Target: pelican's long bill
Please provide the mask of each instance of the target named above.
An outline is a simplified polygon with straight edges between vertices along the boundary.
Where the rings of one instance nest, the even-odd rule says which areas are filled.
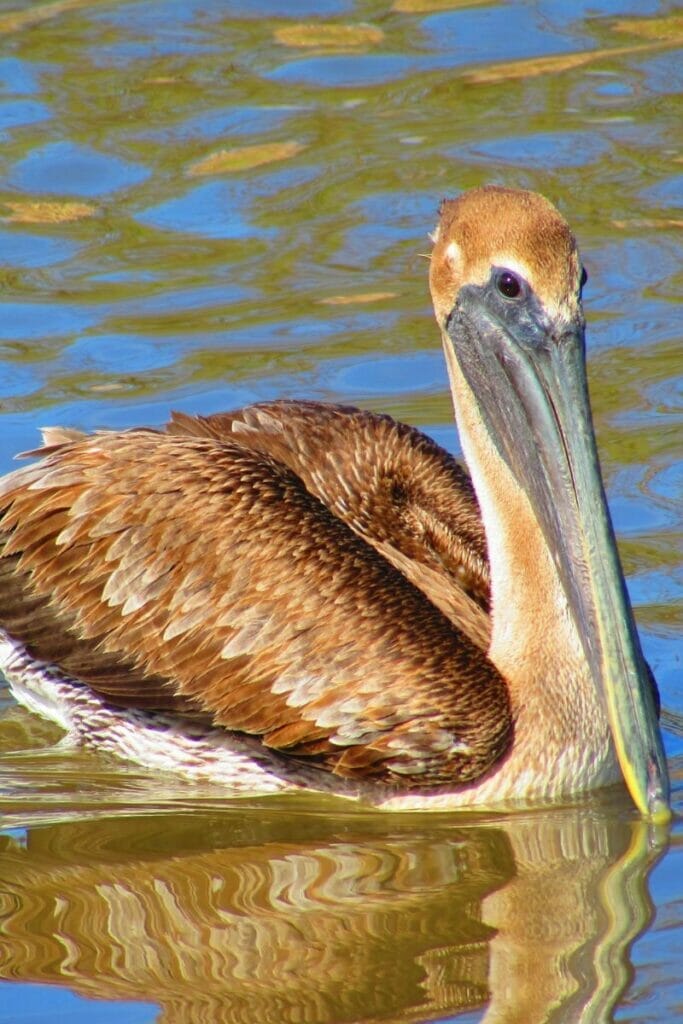
[[[650,676],[642,654],[625,585],[601,478],[586,383],[584,323],[580,300],[554,312],[542,304],[522,275],[494,267],[485,283],[463,283],[443,332],[447,361],[455,361],[476,399],[492,444],[530,503],[553,559],[560,584],[583,645],[593,682],[604,702],[620,766],[628,788],[639,810],[656,822],[669,819],[667,773]]]

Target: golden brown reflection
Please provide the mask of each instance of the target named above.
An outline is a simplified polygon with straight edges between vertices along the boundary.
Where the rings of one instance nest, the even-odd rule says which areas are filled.
[[[264,802],[261,806],[215,813],[165,814],[68,821],[30,829],[25,846],[12,837],[0,839],[0,904],[3,920],[0,973],[5,979],[61,984],[90,999],[155,1001],[163,1024],[228,1022],[435,1021],[480,1005],[486,1022],[606,1021],[629,981],[628,947],[650,916],[645,880],[652,861],[646,826],[592,806],[468,824],[435,825],[424,818],[396,819],[374,816],[297,813]]]

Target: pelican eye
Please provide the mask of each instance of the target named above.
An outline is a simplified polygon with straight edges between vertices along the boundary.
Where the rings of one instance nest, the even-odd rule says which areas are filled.
[[[505,297],[509,299],[513,299],[518,297],[522,290],[522,284],[519,278],[513,272],[506,270],[500,270],[496,277],[496,286],[499,292]]]

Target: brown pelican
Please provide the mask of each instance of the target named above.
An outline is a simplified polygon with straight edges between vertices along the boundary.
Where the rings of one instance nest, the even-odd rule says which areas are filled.
[[[585,378],[582,268],[573,235],[556,209],[540,195],[490,186],[442,203],[429,270],[432,298],[443,341],[457,423],[472,482],[449,456],[417,431],[388,419],[345,407],[277,402],[206,418],[176,415],[165,430],[140,429],[83,436],[48,430],[39,461],[6,477],[0,484],[0,620],[4,671],[21,702],[60,721],[78,741],[145,762],[222,782],[233,790],[267,791],[303,786],[363,799],[384,808],[456,807],[560,799],[624,779],[639,810],[657,821],[668,818],[668,782],[655,708],[656,691],[639,646],[600,477]]]

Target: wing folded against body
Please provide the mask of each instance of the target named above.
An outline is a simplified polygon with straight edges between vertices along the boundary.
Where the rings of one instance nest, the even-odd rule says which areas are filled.
[[[418,788],[466,782],[480,777],[509,746],[512,728],[505,685],[478,645],[461,633],[392,565],[317,499],[285,463],[241,444],[208,437],[137,430],[123,433],[102,433],[50,448],[42,460],[3,479],[0,492],[0,605],[3,628],[40,660],[52,662],[117,705],[201,714],[227,729],[258,736],[266,745],[342,775]]]
[[[485,651],[489,649],[491,626],[489,612],[489,574],[484,529],[469,475],[450,454],[421,432],[388,416],[351,407],[310,401],[284,400],[255,404],[233,412],[195,417],[176,412],[166,428],[169,433],[202,436],[239,444],[272,457],[293,471],[311,494],[320,499],[342,521],[377,550],[427,596],[462,631]]]

